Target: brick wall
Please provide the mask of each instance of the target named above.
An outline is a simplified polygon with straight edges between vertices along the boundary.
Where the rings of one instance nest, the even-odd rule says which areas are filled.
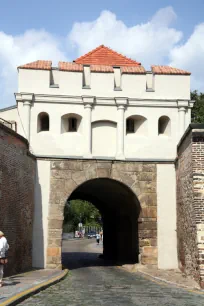
[[[33,216],[34,194],[35,162],[35,160],[29,153],[27,141],[22,137],[4,125],[0,124],[0,228],[5,234],[8,240],[10,247],[8,254],[9,260],[9,264],[6,269],[6,274],[8,275],[20,272],[28,269],[32,267],[32,232]]]
[[[178,252],[180,267],[186,274],[193,276],[204,288],[204,124],[191,124],[181,140],[178,146],[177,175],[177,224],[178,246]]]

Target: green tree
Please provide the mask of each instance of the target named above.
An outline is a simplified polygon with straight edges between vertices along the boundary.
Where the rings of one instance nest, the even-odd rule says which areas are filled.
[[[192,123],[204,123],[204,93],[198,93],[198,91],[196,90],[192,92],[191,93],[191,99],[194,100],[195,100],[194,106],[192,110],[192,114],[191,119]]]
[[[78,229],[78,225],[80,222],[85,226],[93,226],[100,227],[100,224],[101,216],[99,211],[94,205],[87,201],[75,200],[73,200],[68,202],[65,206],[64,213],[64,222],[63,227],[66,232],[70,231],[74,231]]]

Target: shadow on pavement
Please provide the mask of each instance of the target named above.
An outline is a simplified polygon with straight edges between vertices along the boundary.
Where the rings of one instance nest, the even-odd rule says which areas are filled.
[[[102,258],[101,258],[98,256],[102,254],[101,253],[81,252],[63,252],[62,255],[62,262],[63,266],[64,266],[70,270],[78,269],[81,268],[86,267],[105,266],[115,266],[117,265],[116,261],[110,260],[106,260]]]
[[[21,283],[17,281],[7,281],[9,282],[5,281],[4,280],[3,287],[7,286],[11,286],[16,285]]]

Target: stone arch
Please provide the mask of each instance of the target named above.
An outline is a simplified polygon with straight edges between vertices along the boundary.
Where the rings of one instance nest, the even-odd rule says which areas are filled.
[[[121,162],[113,161],[91,160],[60,160],[51,162],[51,171],[50,194],[49,208],[48,227],[47,263],[47,268],[52,268],[61,267],[61,241],[64,206],[66,201],[77,188],[89,180],[107,178],[117,181],[124,184],[135,194],[141,205],[141,212],[139,218],[139,237],[140,253],[142,253],[142,259],[143,263],[156,263],[157,259],[156,236],[156,222],[157,218],[156,213],[156,164],[145,164],[134,162]]]

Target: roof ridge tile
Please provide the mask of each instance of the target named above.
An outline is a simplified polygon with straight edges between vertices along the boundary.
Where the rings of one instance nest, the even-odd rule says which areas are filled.
[[[138,66],[142,64],[138,62],[119,53],[115,51],[110,48],[103,45],[101,45],[96,48],[74,60],[75,63],[82,63],[80,64],[87,63],[92,64],[97,61],[97,64],[110,65],[115,66],[113,65],[117,64],[119,65],[118,60],[120,63],[120,65],[127,65]],[[104,51],[107,53],[106,55],[102,54],[97,54],[99,50]],[[96,58],[93,58],[94,53],[98,55],[97,56]]]

